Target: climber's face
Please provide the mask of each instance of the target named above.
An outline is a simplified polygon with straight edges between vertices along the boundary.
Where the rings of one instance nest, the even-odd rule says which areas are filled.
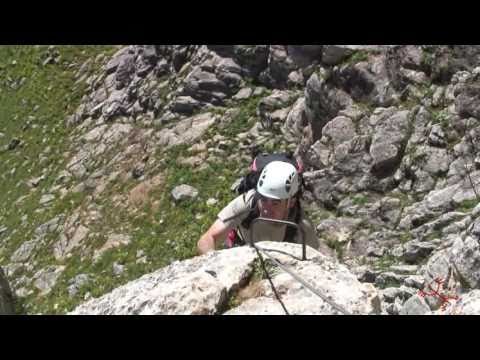
[[[262,217],[268,218],[276,220],[285,220],[288,214],[288,200],[278,200],[265,197],[262,196],[258,204],[261,216]]]

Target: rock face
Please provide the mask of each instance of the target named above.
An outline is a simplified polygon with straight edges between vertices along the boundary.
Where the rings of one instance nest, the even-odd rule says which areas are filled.
[[[464,295],[460,296],[458,300],[453,302],[447,306],[445,310],[440,309],[440,310],[429,312],[426,314],[431,315],[437,315],[441,314],[448,315],[476,315],[480,314],[480,290],[476,289]]]
[[[423,298],[419,296],[413,296],[404,303],[402,308],[399,313],[401,315],[423,315],[431,311],[429,307]]]
[[[0,267],[0,315],[8,315],[14,313],[13,296],[12,292],[8,283],[5,277],[4,271]]]
[[[227,250],[218,251],[181,262],[175,262],[167,267],[133,281],[97,299],[93,299],[76,308],[71,314],[256,314],[282,314],[283,310],[275,299],[267,280],[256,279],[259,274],[257,254],[254,249],[246,246]],[[362,284],[344,267],[309,247],[307,253],[307,261],[300,261],[301,245],[285,243],[259,242],[258,247],[271,249],[271,254],[282,263],[288,266],[330,299],[355,314],[371,314],[381,311],[377,291],[370,284]],[[295,314],[337,314],[336,310],[279,269],[272,268],[271,263],[269,266],[273,281],[290,313]],[[241,298],[240,293],[245,292],[247,287],[256,287],[257,295],[228,310],[229,304]]]
[[[225,201],[225,192],[255,151],[292,151],[305,164],[303,202],[324,251],[347,267],[315,255],[305,264],[277,256],[356,314],[376,312],[368,307],[371,286],[378,288],[381,314],[414,314],[437,313],[441,305],[438,299],[414,295],[441,277],[447,289],[464,298],[468,313],[476,310],[476,292],[480,287],[480,233],[478,222],[480,211],[480,47],[476,45],[421,46],[413,45],[134,45],[117,48],[112,56],[103,55],[77,65],[76,88],[86,89],[78,108],[70,109],[64,125],[70,127],[68,145],[62,155],[49,145],[37,155],[43,170],[17,182],[18,192],[29,191],[13,201],[13,208],[20,207],[21,223],[2,218],[8,209],[0,208],[0,259],[16,295],[46,299],[55,295],[60,284],[76,302],[82,290],[95,284],[97,274],[72,274],[69,266],[72,261],[93,262],[116,281],[149,264],[157,244],[169,263],[179,256],[192,255],[196,239],[185,237],[211,219]],[[114,291],[84,311],[112,313],[186,313],[216,314],[283,313],[264,279],[256,279],[258,265],[255,254],[247,248],[217,253],[172,265]],[[34,158],[28,153],[31,130],[41,130],[45,137],[36,143],[54,144],[47,135],[54,132],[39,114],[13,117],[25,135],[0,132],[0,156],[7,156],[1,181],[23,171]],[[335,313],[329,306],[276,270],[273,277],[291,313]],[[172,245],[168,203],[180,220],[187,209],[195,209],[194,221],[177,230],[182,240]],[[60,59],[51,49],[39,64],[54,66]],[[18,230],[33,221],[36,225],[18,240]],[[139,256],[115,256],[124,251],[141,251]],[[25,100],[21,104],[37,111],[40,107]],[[24,81],[6,78],[6,84]],[[225,269],[214,267],[217,259]],[[359,285],[355,278],[372,285]],[[5,193],[15,197],[17,189]],[[346,268],[357,274],[352,279]],[[48,154],[55,155],[52,165]]]
[[[409,111],[401,111],[390,117],[382,119],[375,124],[376,128],[370,149],[370,153],[373,159],[372,172],[376,173],[378,177],[384,177],[399,165],[403,154],[403,150],[402,146],[405,146],[408,135],[408,121]]]

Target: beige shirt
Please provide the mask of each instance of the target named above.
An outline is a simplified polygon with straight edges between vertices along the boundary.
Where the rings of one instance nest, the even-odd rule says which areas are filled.
[[[237,228],[241,237],[248,243],[250,242],[250,229],[245,228],[241,223],[244,219],[248,217],[253,205],[253,199],[256,191],[253,189],[248,192],[239,196],[233,200],[218,214],[218,218],[230,228]],[[278,224],[274,224],[260,221],[253,224],[253,238],[255,242],[260,241],[283,241],[285,237],[285,232],[288,225]],[[306,244],[316,249],[319,249],[319,241],[310,222],[305,218],[305,214],[302,212],[299,225],[305,235],[306,240]],[[301,236],[297,230],[294,240],[297,243],[301,243]],[[294,221],[292,218],[287,221]]]

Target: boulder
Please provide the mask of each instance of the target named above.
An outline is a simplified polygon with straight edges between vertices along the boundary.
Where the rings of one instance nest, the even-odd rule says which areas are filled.
[[[0,270],[0,315],[7,315],[14,314],[14,301],[13,294],[1,267]]]
[[[315,73],[311,75],[306,84],[305,93],[305,111],[306,117],[312,129],[314,142],[322,137],[322,130],[326,123],[335,117],[339,111],[347,108],[352,104],[352,100],[347,93],[342,90],[335,87],[325,76]]]
[[[476,315],[480,314],[480,290],[476,289],[465,294],[460,295],[456,301],[455,299],[449,300],[449,302],[445,308],[436,310],[437,311],[428,312],[427,315]]]
[[[256,252],[253,248],[246,246],[212,252],[189,260],[177,261],[166,267],[124,285],[97,299],[93,299],[79,306],[70,313],[74,315],[91,314],[283,314],[282,306],[276,300],[267,280],[263,280]],[[371,284],[362,284],[345,267],[309,247],[306,261],[300,261],[301,246],[296,244],[272,242],[259,242],[258,246],[269,250],[271,255],[294,271],[327,297],[353,314],[371,314],[380,312],[380,301],[376,291]],[[337,310],[305,288],[288,274],[278,269],[272,269],[273,264],[266,260],[274,283],[286,307],[291,314],[338,314]],[[255,291],[247,290],[255,287]]]
[[[426,302],[425,302],[424,298],[418,295],[411,296],[403,305],[399,313],[401,315],[423,315],[429,312],[430,308]]]
[[[380,119],[375,125],[375,131],[373,135],[372,142],[370,149],[370,154],[373,160],[371,171],[378,177],[382,178],[393,173],[400,163],[402,159],[403,153],[408,137],[409,111],[400,111],[389,117]]]
[[[52,289],[55,285],[58,279],[62,273],[65,269],[65,266],[61,265],[59,266],[55,266],[51,265],[36,272],[33,277],[34,281],[33,284],[40,292],[40,296],[44,296],[48,294]]]
[[[184,184],[177,186],[172,190],[172,195],[175,201],[180,201],[186,199],[195,199],[198,195],[198,190],[191,186]]]

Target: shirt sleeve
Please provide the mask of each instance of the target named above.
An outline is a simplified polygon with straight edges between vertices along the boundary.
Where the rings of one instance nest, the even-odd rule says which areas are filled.
[[[224,208],[220,212],[217,217],[223,222],[230,228],[236,227],[247,217],[251,210],[251,203],[253,196],[253,192],[248,192],[247,194],[241,195],[234,199]]]

